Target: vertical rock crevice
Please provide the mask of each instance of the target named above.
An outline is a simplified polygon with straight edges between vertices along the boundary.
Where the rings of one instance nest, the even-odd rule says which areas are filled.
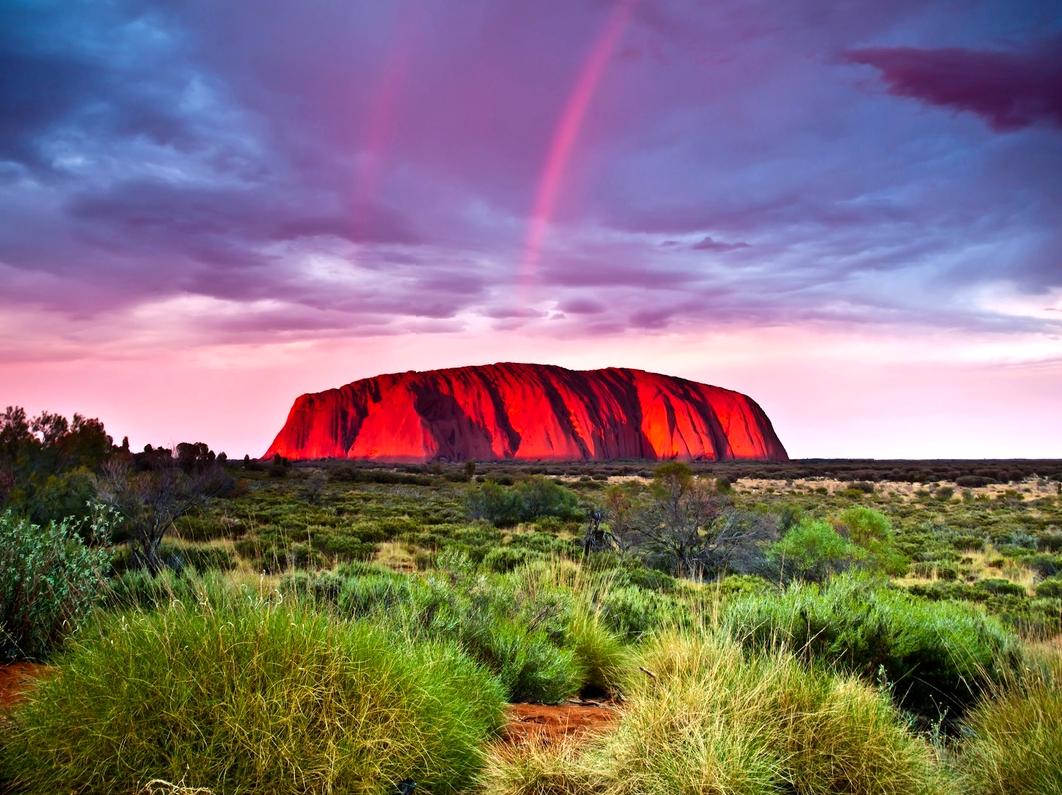
[[[383,375],[298,398],[265,457],[279,453],[289,459],[348,458],[394,462],[424,462],[434,460],[598,460],[631,459],[740,460],[785,460],[789,459],[766,414],[750,397],[737,392],[670,376],[623,368],[576,371],[549,365],[506,363]]]

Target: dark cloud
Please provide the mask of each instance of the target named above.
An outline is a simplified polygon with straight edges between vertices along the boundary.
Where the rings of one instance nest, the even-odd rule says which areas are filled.
[[[606,305],[599,301],[593,299],[582,297],[576,297],[562,301],[558,305],[558,309],[562,312],[567,314],[582,315],[594,315],[604,313],[607,309]]]
[[[717,240],[709,236],[706,236],[691,246],[692,250],[719,252],[727,252],[749,247],[749,244],[745,242],[729,242]]]
[[[1062,128],[1062,35],[1046,41],[1015,51],[982,50],[959,48],[922,49],[910,47],[866,48],[848,51],[845,57],[851,62],[873,66],[880,71],[890,93],[920,100],[929,104],[975,113],[983,118],[997,131],[1010,131],[1040,123]]]

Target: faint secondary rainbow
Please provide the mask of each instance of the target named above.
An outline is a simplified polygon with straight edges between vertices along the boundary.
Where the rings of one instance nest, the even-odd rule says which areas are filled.
[[[619,0],[608,15],[583,64],[555,128],[539,183],[535,202],[525,243],[520,272],[520,295],[524,299],[534,279],[543,242],[547,232],[567,165],[587,110],[606,67],[626,28],[637,0]]]
[[[418,21],[407,4],[399,10],[392,37],[392,43],[371,94],[364,129],[364,138],[361,148],[361,158],[356,170],[353,198],[353,211],[357,214],[364,212],[376,201],[384,158],[394,125],[398,100],[407,79],[414,47]],[[363,223],[367,224],[372,221],[371,216],[359,219]]]

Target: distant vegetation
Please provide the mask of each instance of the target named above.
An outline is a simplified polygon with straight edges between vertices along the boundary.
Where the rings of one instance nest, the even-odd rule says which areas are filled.
[[[350,462],[229,461],[200,443],[132,452],[92,420],[10,410],[0,417],[0,649],[5,660],[37,660],[53,666],[22,702],[0,709],[0,790],[17,792],[378,792],[448,792],[640,795],[663,793],[1040,793],[1062,790],[1062,625],[1062,462],[934,462],[644,463],[376,467]],[[610,729],[576,743],[516,744],[499,740],[504,701],[562,702],[578,696],[613,703],[619,716]]]

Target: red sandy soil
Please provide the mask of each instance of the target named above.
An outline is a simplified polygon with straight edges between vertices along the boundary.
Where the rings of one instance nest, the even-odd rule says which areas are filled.
[[[568,702],[558,705],[549,705],[518,703],[510,705],[508,713],[509,722],[502,732],[503,741],[512,744],[521,744],[531,741],[553,744],[569,737],[575,737],[603,730],[613,723],[618,717],[615,709],[611,706],[597,702]]]
[[[32,687],[34,682],[46,672],[48,667],[40,664],[25,662],[18,662],[0,666],[0,711],[3,711],[15,704],[23,698],[27,690]]]

